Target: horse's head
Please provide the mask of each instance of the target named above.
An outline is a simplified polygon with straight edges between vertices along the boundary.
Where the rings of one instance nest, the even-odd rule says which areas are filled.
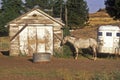
[[[75,37],[67,36],[63,38],[62,43],[63,44],[67,43],[68,42],[73,43],[74,42],[76,38]]]
[[[68,40],[69,37],[67,36],[63,38],[63,42],[61,43],[65,44]]]
[[[61,46],[62,46],[66,43],[67,43],[69,36],[66,36],[66,38],[65,36],[61,42]]]

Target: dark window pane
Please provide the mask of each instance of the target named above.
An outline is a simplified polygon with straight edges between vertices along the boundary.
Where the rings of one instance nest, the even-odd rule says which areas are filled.
[[[102,36],[102,32],[98,32],[98,36]]]
[[[116,36],[119,37],[120,37],[120,33],[117,33]]]
[[[108,32],[107,31],[106,36],[112,36],[112,33]]]

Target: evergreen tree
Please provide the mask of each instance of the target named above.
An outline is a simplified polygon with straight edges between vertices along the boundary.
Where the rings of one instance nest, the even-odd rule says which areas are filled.
[[[55,0],[53,7],[53,11],[54,17],[58,17],[62,18],[62,14],[64,13],[64,4],[63,6],[64,1],[62,0]]]
[[[83,26],[88,20],[88,7],[85,1],[83,0],[68,0],[67,3],[68,15],[67,13],[68,17],[68,25],[70,28],[77,27],[75,28],[79,28],[83,27]]]
[[[45,7],[46,0],[26,0],[26,4],[25,4],[27,8],[31,9],[35,7],[36,6],[38,6],[44,9]]]
[[[0,13],[0,36],[6,35],[7,33],[7,31],[5,27],[4,26],[10,21],[14,19],[19,16],[24,9],[23,6],[23,2],[20,0],[2,0],[2,5]]]
[[[120,19],[120,0],[105,0],[106,9],[110,16],[114,18],[115,19]]]
[[[52,9],[55,1],[53,0],[26,0],[26,4],[25,4],[27,8],[32,9],[36,6],[37,6],[44,11],[51,15]]]
[[[5,23],[5,19],[3,18],[5,18],[3,14],[1,12],[0,15],[0,37],[3,36],[7,36],[8,34],[8,29],[5,27],[3,26],[7,23]]]

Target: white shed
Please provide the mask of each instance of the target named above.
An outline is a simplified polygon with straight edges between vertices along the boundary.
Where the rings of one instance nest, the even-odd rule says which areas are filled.
[[[107,25],[105,26],[100,26],[98,29],[98,52],[101,53],[108,53],[112,54],[119,53],[120,49],[120,28],[117,26]]]
[[[51,53],[51,55],[53,55],[53,51],[55,47],[59,47],[60,40],[58,39],[60,38],[62,39],[63,32],[61,28],[65,25],[61,22],[52,17],[39,9],[32,9],[32,10],[26,13],[12,21],[7,24],[7,25],[9,28],[10,44],[10,55],[13,56],[23,55],[32,56],[34,52],[35,53],[45,53],[43,52]],[[54,46],[57,44],[58,46]]]

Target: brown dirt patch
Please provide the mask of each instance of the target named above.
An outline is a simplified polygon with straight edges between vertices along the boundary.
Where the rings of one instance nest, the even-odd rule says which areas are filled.
[[[99,59],[95,61],[87,59],[88,58],[82,58],[84,57],[77,59],[79,60],[75,60],[72,58],[65,59],[61,58],[55,58],[53,57],[50,62],[44,63],[45,62],[39,63],[33,63],[32,61],[32,57],[16,57],[0,56],[0,80],[70,80],[65,78],[69,76],[70,77],[76,75],[78,73],[83,73],[87,75],[95,73],[105,72],[120,71],[120,59]]]

